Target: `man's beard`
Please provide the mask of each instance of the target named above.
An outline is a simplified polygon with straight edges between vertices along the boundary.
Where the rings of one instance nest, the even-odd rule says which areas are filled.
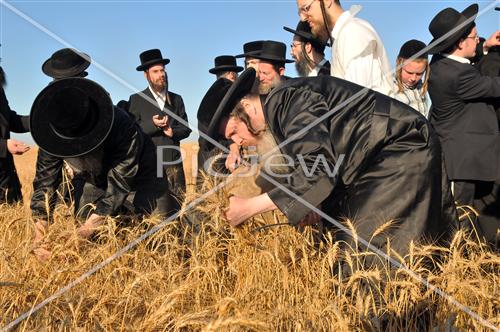
[[[261,133],[258,139],[256,147],[256,152],[258,155],[258,163],[260,167],[259,174],[255,180],[256,185],[261,189],[261,192],[268,192],[274,188],[275,184],[268,181],[266,177],[260,175],[263,173],[272,178],[276,181],[283,184],[284,177],[283,175],[291,173],[290,164],[282,154],[282,153],[274,137],[270,131],[266,129],[265,131]],[[282,176],[275,176],[279,174]]]
[[[259,94],[263,95],[268,94],[269,94],[271,90],[279,85],[281,81],[281,76],[277,76],[269,83],[264,83],[260,82],[259,87]]]
[[[328,32],[325,26],[324,18],[323,20],[322,18],[320,22],[315,22],[315,23],[311,29],[312,35],[321,41],[321,42],[325,43],[329,41],[330,37],[330,32]]]
[[[163,90],[167,90],[167,86],[168,86],[166,79],[164,82],[161,82],[160,80],[156,81],[159,83],[156,83],[148,79],[149,84],[154,91],[159,93],[165,91]]]
[[[308,61],[303,57],[301,57],[295,62],[295,66],[296,70],[300,77],[307,77],[311,71]]]
[[[6,75],[2,67],[0,65],[0,85],[1,87],[5,87],[7,83],[6,79]]]

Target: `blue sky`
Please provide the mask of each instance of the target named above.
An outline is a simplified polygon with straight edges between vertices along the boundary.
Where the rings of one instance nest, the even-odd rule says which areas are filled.
[[[111,95],[114,103],[147,86],[142,73],[134,70],[139,63],[139,53],[149,48],[159,48],[171,62],[166,68],[168,73],[170,90],[183,96],[190,121],[196,127],[196,111],[203,96],[216,77],[207,72],[213,65],[213,59],[216,55],[241,53],[243,43],[253,40],[270,39],[290,43],[293,35],[281,29],[284,25],[294,28],[298,21],[296,1],[240,1],[236,0],[216,1],[171,1],[167,0],[147,1],[0,1],[0,47],[1,64],[8,76],[7,95],[11,108],[22,114],[28,114],[34,99],[51,79],[41,72],[41,64],[55,51],[66,46],[62,40],[90,55],[92,59],[129,84],[124,85],[106,72],[94,66],[89,67],[89,78],[101,84]],[[363,9],[358,16],[367,20],[375,27],[382,39],[393,64],[402,43],[413,38],[428,42],[432,39],[428,29],[429,22],[442,8],[451,7],[461,11],[473,2],[466,1],[340,1],[345,10],[354,4],[362,5]],[[488,36],[500,27],[500,13],[491,9],[476,20],[480,36]],[[286,70],[287,75],[296,76],[295,67],[291,63]],[[479,2],[480,12],[494,1]],[[28,142],[32,142],[29,135],[16,136]],[[49,30],[53,35],[49,35],[40,28]],[[193,133],[190,139],[194,139],[198,136]],[[330,48],[325,51],[330,57]]]

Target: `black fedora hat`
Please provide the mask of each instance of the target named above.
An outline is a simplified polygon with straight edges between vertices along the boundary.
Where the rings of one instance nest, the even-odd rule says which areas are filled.
[[[243,53],[235,56],[235,58],[241,58],[245,57],[252,56],[260,52],[262,48],[263,40],[257,40],[259,41],[254,41],[248,42],[243,45]]]
[[[292,29],[284,26],[283,29],[287,31],[292,33],[297,36],[303,41],[311,43],[315,49],[321,52],[324,51],[325,47],[329,44],[318,39],[312,34],[311,29],[308,23],[307,22],[299,21],[295,30]]]
[[[220,103],[229,89],[233,82],[230,80],[220,77],[222,78],[217,79],[208,90],[202,100],[198,109],[197,116],[198,123],[203,126],[199,128],[208,127]]]
[[[138,71],[144,71],[148,69],[150,67],[154,65],[161,64],[165,65],[169,63],[170,61],[169,59],[163,58],[163,57],[160,50],[158,49],[151,49],[145,51],[140,54],[140,58],[141,64],[135,69]]]
[[[426,44],[424,42],[417,40],[413,39],[408,41],[403,44],[398,55],[398,57],[405,59],[408,59],[412,57],[426,48]],[[417,58],[422,59],[427,59],[428,57],[428,52],[424,52],[417,57]]]
[[[286,46],[284,43],[270,40],[267,40],[262,43],[262,47],[261,51],[257,54],[253,55],[255,58],[272,62],[279,63],[293,63],[293,60],[286,59]]]
[[[214,68],[209,69],[209,72],[213,74],[217,74],[219,72],[232,71],[237,72],[241,72],[244,68],[240,66],[237,66],[235,57],[230,55],[223,55],[216,57],[214,60]]]
[[[443,51],[449,48],[460,39],[461,36],[469,29],[473,26],[475,18],[478,12],[478,4],[472,4],[463,11],[461,13],[450,7],[443,10],[434,17],[429,25],[429,30],[433,37],[433,40],[428,44],[431,45],[437,42],[429,51],[430,54],[435,54]],[[455,29],[457,29],[444,39],[438,42],[441,38]]]
[[[221,119],[229,115],[238,101],[250,92],[253,88],[256,76],[256,71],[251,66],[245,70],[229,88],[223,99],[219,104],[211,120],[207,133],[210,137],[215,138],[219,136],[217,132],[219,128]]]
[[[42,68],[43,73],[50,77],[57,79],[64,78],[74,77],[78,75],[87,76],[85,70],[90,66],[90,58],[87,54],[79,52],[76,50],[68,48],[63,48],[52,54],[50,58],[43,63]]]
[[[97,148],[107,137],[113,125],[114,117],[113,104],[107,92],[99,84],[84,78],[66,78],[54,82],[41,91],[36,98],[30,111],[30,130],[35,143],[42,149],[52,155],[63,158],[82,156]]]

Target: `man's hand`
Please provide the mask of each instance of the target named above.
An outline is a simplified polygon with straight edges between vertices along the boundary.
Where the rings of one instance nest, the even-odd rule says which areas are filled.
[[[26,152],[30,149],[30,147],[24,143],[13,139],[8,139],[7,142],[7,148],[10,153],[14,155],[21,155]]]
[[[255,215],[277,209],[277,207],[267,194],[261,194],[261,195],[249,198],[243,198],[235,196],[230,197],[229,202],[229,207],[223,211],[223,218],[227,221],[233,226],[237,226],[246,220],[250,218]]]
[[[302,227],[315,225],[319,223],[321,219],[321,216],[316,213],[317,212],[311,211],[298,223],[299,228],[300,227]]]
[[[173,137],[173,131],[171,127],[167,127],[169,128],[164,128],[163,133],[164,131],[164,134],[168,137]]]
[[[76,232],[79,237],[86,239],[90,238],[104,222],[105,218],[106,217],[93,213],[86,221],[83,225],[78,228]]]
[[[231,196],[229,200],[229,207],[223,211],[223,215],[224,219],[228,221],[231,226],[237,226],[246,220],[253,216],[251,206],[248,205],[248,201],[251,199],[247,199],[235,196]]]
[[[486,52],[488,52],[490,48],[496,46],[500,46],[500,30],[497,30],[483,43],[483,50]]]
[[[38,260],[43,262],[49,259],[51,255],[51,253],[46,245],[43,244],[43,240],[47,231],[48,227],[47,221],[43,220],[37,220],[35,223],[35,233],[32,245],[33,251]]]
[[[154,124],[156,127],[164,129],[167,125],[168,123],[168,119],[169,119],[167,115],[159,116],[161,115],[154,115],[152,118],[152,120]]]
[[[241,157],[239,147],[237,144],[234,143],[229,146],[229,150],[230,150],[225,162],[225,166],[230,172],[234,172],[234,171],[241,162]]]

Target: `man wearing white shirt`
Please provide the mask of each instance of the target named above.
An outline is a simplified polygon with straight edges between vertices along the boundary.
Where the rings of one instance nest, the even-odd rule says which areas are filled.
[[[332,46],[331,75],[340,78],[353,82],[360,85],[388,95],[392,95],[393,87],[390,63],[382,41],[373,27],[368,22],[354,16],[361,10],[361,6],[352,6],[349,11],[343,11],[339,0],[297,0],[298,10],[301,20],[306,22],[310,25],[313,35],[325,42],[329,39]]]

